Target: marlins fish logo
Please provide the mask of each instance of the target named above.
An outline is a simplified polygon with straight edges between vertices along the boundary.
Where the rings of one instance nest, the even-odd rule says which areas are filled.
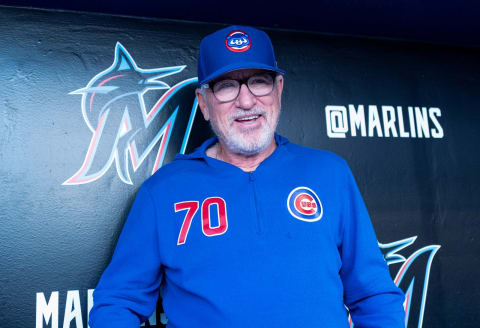
[[[148,69],[139,68],[127,50],[118,41],[115,48],[115,57],[112,65],[92,78],[85,87],[71,92],[70,94],[82,96],[81,107],[84,120],[92,135],[83,163],[78,171],[65,181],[62,185],[73,185],[90,183],[102,177],[114,163],[118,176],[124,183],[133,184],[129,165],[136,172],[149,155],[156,150],[156,157],[148,163],[151,175],[162,165],[167,156],[170,161],[177,152],[184,153],[197,107],[194,91],[198,78],[187,79],[171,86],[160,79],[181,72],[187,66],[176,66]],[[164,91],[163,95],[148,109],[144,97],[149,91]],[[175,140],[174,145],[170,145],[170,137]]]
[[[393,279],[395,283],[405,294],[404,308],[405,312],[405,328],[422,328],[430,276],[431,267],[434,256],[441,246],[439,245],[431,245],[423,247],[413,252],[407,257],[398,253],[413,244],[418,237],[414,236],[405,239],[385,244],[379,243],[379,246],[389,267],[400,265],[398,270]],[[355,327],[350,317],[350,328]]]

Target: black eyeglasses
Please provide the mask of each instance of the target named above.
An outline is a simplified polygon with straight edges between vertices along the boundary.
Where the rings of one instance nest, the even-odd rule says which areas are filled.
[[[256,74],[242,80],[236,79],[226,79],[202,85],[202,88],[211,88],[212,91],[217,100],[221,102],[229,102],[234,100],[238,97],[240,90],[242,84],[246,84],[251,93],[256,96],[265,96],[269,94],[273,91],[274,82],[276,74],[274,73],[266,72],[264,73]]]

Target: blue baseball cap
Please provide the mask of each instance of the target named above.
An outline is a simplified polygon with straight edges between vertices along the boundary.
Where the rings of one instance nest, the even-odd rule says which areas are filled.
[[[206,36],[201,42],[198,61],[198,78],[200,86],[224,74],[234,70],[254,68],[271,70],[285,75],[285,71],[281,70],[277,66],[273,48],[270,38],[265,32],[251,27],[243,26],[229,26]]]

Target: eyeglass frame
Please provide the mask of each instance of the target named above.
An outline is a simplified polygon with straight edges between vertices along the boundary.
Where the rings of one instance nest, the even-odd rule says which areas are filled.
[[[267,93],[263,95],[259,96],[255,95],[250,89],[248,85],[248,80],[251,78],[261,74],[254,74],[246,78],[242,79],[225,78],[214,82],[208,82],[201,85],[201,89],[210,89],[216,100],[220,102],[220,103],[224,103],[231,102],[237,99],[240,93],[242,85],[244,84],[248,87],[247,88],[252,95],[256,97],[261,97],[269,95],[273,92],[275,84],[277,80],[277,76],[282,75],[272,71],[268,71],[263,74],[267,74],[271,76],[273,81],[272,85],[272,89]],[[218,99],[213,90],[213,86],[217,83],[226,80],[233,80],[238,82],[239,83],[238,92],[236,96],[232,99],[227,101],[222,101]]]

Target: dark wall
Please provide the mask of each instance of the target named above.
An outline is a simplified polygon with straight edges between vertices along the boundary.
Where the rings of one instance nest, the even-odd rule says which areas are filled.
[[[0,183],[2,187],[0,219],[0,280],[2,285],[0,319],[4,327],[54,327],[56,323],[70,327],[85,327],[91,293],[108,261],[136,192],[143,181],[159,166],[170,161],[177,152],[189,152],[211,134],[196,109],[194,95],[197,51],[201,38],[219,27],[215,25],[149,20],[60,12],[25,10],[0,7],[0,78],[1,82]],[[476,278],[480,271],[477,216],[479,212],[479,164],[477,126],[480,116],[478,109],[480,84],[479,51],[472,49],[335,37],[304,33],[270,30],[270,34],[276,48],[279,66],[287,71],[279,131],[293,142],[333,151],[345,158],[352,168],[368,208],[393,278],[410,298],[408,327],[475,327],[480,291]],[[105,79],[119,81],[116,89],[105,88]],[[149,323],[160,326],[161,315],[159,310]],[[129,108],[128,120],[122,110],[110,111],[106,108]],[[136,149],[129,148],[133,139]]]

